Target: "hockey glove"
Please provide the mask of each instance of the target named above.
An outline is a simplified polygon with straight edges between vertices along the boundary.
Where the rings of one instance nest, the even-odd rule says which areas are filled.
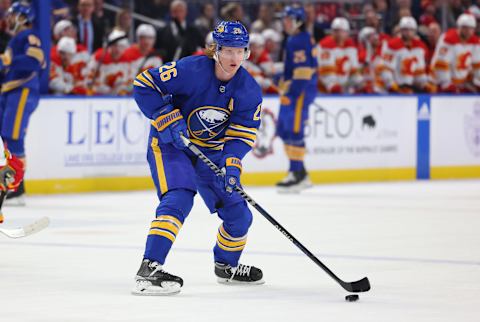
[[[223,156],[221,163],[221,168],[225,175],[223,184],[226,192],[232,195],[233,189],[234,191],[235,186],[240,185],[240,176],[242,169],[241,160],[233,155],[231,154],[227,154]]]
[[[6,191],[10,190],[15,192],[23,179],[24,169],[23,162],[17,158],[7,151],[5,152],[7,161],[7,165],[0,167],[0,191]]]
[[[174,109],[174,108],[169,101],[167,105],[162,106],[159,112],[154,115],[154,120],[152,123],[158,131],[158,137],[161,142],[165,144],[171,143],[178,149],[183,150],[185,147],[180,135],[181,134],[188,138],[188,131],[186,123],[179,109]]]

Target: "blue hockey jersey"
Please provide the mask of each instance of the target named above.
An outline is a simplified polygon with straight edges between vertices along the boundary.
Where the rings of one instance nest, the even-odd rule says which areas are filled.
[[[153,115],[160,110],[160,97],[169,94],[173,94],[173,106],[180,109],[181,113],[187,124],[191,141],[205,150],[222,150],[226,153],[242,158],[253,147],[256,137],[256,132],[260,124],[260,118],[262,97],[260,87],[242,66],[230,81],[224,82],[217,79],[214,72],[215,61],[205,56],[190,56],[175,62],[170,62],[158,68],[153,68],[139,74],[134,81],[134,97],[141,110],[148,118],[153,119]]]
[[[6,51],[1,57],[4,75],[2,83],[2,93],[7,92],[20,87],[39,90],[39,73],[41,69],[46,67],[45,59],[40,40],[35,31],[31,29],[25,29],[13,37],[8,43]]]
[[[283,84],[282,88],[286,96],[297,97],[304,91],[316,91],[317,85],[317,77],[316,72],[318,64],[315,49],[315,43],[308,32],[304,31],[289,37],[286,44],[285,53],[284,86]]]

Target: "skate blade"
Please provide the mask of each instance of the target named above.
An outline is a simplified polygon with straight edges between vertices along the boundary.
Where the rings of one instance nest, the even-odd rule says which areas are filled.
[[[265,283],[266,282],[262,279],[258,280],[259,281],[248,282],[238,281],[225,278],[222,278],[218,277],[217,280],[218,283],[226,285],[260,285]]]
[[[9,199],[5,199],[4,204],[5,206],[12,207],[24,207],[26,206],[26,202],[24,196],[18,196],[20,197],[16,197]]]
[[[165,286],[157,286],[153,285],[149,282],[137,283],[138,284],[132,289],[131,294],[141,296],[169,296],[177,294],[181,292],[181,287],[178,283],[172,282],[165,282],[161,284]]]
[[[283,194],[297,194],[304,190],[314,187],[310,180],[307,179],[294,186],[288,187],[281,187],[277,186],[277,192]]]

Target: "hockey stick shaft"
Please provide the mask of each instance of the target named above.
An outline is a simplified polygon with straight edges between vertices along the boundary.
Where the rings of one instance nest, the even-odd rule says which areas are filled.
[[[346,290],[350,292],[367,292],[370,288],[370,284],[367,277],[358,281],[352,282],[345,282],[338,277],[324,264],[289,232],[275,219],[241,188],[237,185],[234,189],[239,195],[253,207],[263,216],[288,239],[332,278]],[[188,139],[181,135],[182,140],[187,148],[207,165],[218,176],[225,176],[221,169],[214,163]]]

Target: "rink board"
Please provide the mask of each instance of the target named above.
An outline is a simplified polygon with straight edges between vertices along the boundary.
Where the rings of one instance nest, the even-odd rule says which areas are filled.
[[[432,97],[431,102],[431,129],[430,133],[431,139],[431,179],[437,179],[466,178],[480,178],[480,96],[474,96],[456,97],[454,96],[443,96],[439,97]]]
[[[28,159],[27,188],[30,193],[76,192],[149,189],[153,187],[145,158],[149,123],[141,114],[133,99],[110,97],[88,98],[44,97],[31,119],[26,142]],[[417,130],[420,117],[417,112],[419,103],[417,96],[319,96],[310,107],[310,116],[306,131],[307,152],[306,163],[314,183],[355,182],[364,181],[413,180],[418,177],[417,160],[419,141]],[[272,185],[284,176],[288,165],[281,140],[275,136],[275,123],[278,117],[279,101],[277,96],[264,97],[262,120],[262,126],[258,134],[256,147],[244,160],[244,173],[242,180],[245,185]],[[474,156],[467,162],[456,162],[468,150],[451,141],[452,146],[459,149],[455,160],[450,163],[436,162],[451,157],[438,142],[444,142],[444,138],[437,134],[447,121],[460,117],[455,113],[472,114],[470,105],[474,97],[455,97],[453,116],[444,113],[453,103],[442,97],[431,97],[431,178],[461,177],[475,177],[479,167],[478,157]],[[459,134],[451,138],[466,141]],[[457,106],[461,104],[467,105],[464,111]],[[437,123],[434,115],[441,115]]]

